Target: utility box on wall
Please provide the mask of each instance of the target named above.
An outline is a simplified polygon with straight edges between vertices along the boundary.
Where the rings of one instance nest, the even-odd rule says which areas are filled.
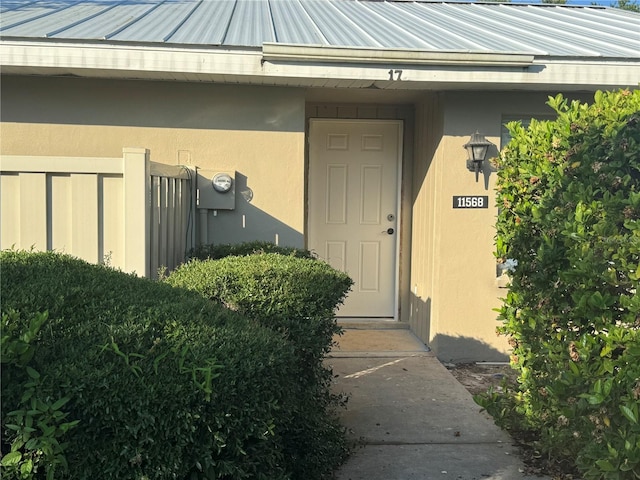
[[[235,181],[235,172],[222,172],[214,170],[197,169],[197,207],[201,209],[222,210],[235,210],[235,192],[236,188]]]

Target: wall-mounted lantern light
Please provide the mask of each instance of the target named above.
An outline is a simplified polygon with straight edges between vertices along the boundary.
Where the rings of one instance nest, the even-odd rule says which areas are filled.
[[[469,171],[476,172],[476,180],[482,167],[482,163],[486,158],[489,147],[492,145],[483,135],[476,131],[470,138],[468,142],[464,146],[468,154],[467,167]]]

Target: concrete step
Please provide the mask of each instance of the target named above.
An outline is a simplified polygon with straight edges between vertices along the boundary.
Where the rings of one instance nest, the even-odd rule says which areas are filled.
[[[410,328],[409,323],[387,319],[365,318],[338,318],[336,323],[346,329],[356,329],[379,330],[407,330]]]
[[[345,328],[343,335],[334,337],[335,345],[328,357],[334,358],[355,357],[399,357],[432,355],[427,346],[422,342],[408,329],[362,329],[350,328]]]

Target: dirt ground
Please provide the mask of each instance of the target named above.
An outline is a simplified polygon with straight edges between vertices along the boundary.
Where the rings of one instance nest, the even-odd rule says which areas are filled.
[[[499,392],[502,388],[504,378],[509,383],[515,384],[517,379],[516,371],[507,364],[496,365],[492,364],[444,364],[447,368],[460,383],[473,395],[485,392],[492,387]],[[555,480],[575,480],[580,478],[573,465],[566,462],[554,462],[539,453],[535,448],[535,444],[523,434],[515,434],[511,432],[515,442],[520,448],[520,454],[525,464],[525,473],[529,475],[544,475]]]
[[[514,383],[517,376],[515,371],[506,363],[501,364],[465,363],[463,364],[444,364],[447,368],[460,383],[473,395],[485,392],[491,387],[498,391],[502,389],[503,379]]]

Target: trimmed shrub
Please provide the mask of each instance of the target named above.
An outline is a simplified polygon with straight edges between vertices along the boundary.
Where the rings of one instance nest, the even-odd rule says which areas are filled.
[[[269,330],[194,293],[80,261],[67,256],[49,253],[1,252],[2,311],[11,322],[3,327],[25,332],[33,315],[47,310],[49,318],[33,340],[35,348],[29,364],[39,375],[38,394],[47,399],[69,399],[63,408],[77,424],[65,437],[64,453],[69,465],[69,479],[167,479],[171,478],[268,479],[289,478],[282,445],[285,424],[289,426],[293,408],[305,408],[293,404],[288,387],[297,383],[296,361],[291,344]],[[3,370],[2,399],[2,428],[8,435],[6,412],[19,410],[24,392],[24,373],[19,369]]]
[[[258,321],[264,325],[285,334],[295,345],[299,353],[309,361],[320,361],[331,347],[333,335],[341,331],[335,320],[335,310],[344,300],[353,282],[347,275],[334,269],[324,262],[270,253],[238,257],[228,257],[218,260],[201,261],[195,260],[180,266],[168,276],[165,282],[173,286],[195,291],[207,298]]]
[[[301,258],[316,258],[313,253],[307,250],[291,247],[279,246],[270,242],[258,241],[235,244],[206,244],[197,246],[189,252],[188,257],[202,260],[213,259],[211,260],[220,259],[229,256],[243,256],[266,253],[273,253]]]
[[[577,463],[586,479],[629,479],[640,478],[640,299],[638,288],[640,281],[640,91],[597,92],[593,104],[568,103],[561,95],[548,102],[559,115],[553,122],[532,122],[528,130],[517,124],[509,124],[512,139],[499,158],[498,191],[497,254],[500,260],[514,259],[518,263],[511,275],[511,286],[500,311],[501,333],[508,335],[513,346],[512,364],[519,372],[519,387],[506,398],[495,395],[477,399],[499,419],[513,428],[533,430],[539,437],[538,447],[552,459]]]
[[[269,253],[204,261],[194,260],[177,268],[165,281],[174,286],[196,291],[206,298],[235,310],[274,330],[291,342],[296,353],[297,384],[286,387],[298,400],[299,407],[294,413],[286,431],[284,449],[287,464],[297,479],[323,478],[347,453],[343,431],[332,410],[342,400],[330,393],[332,371],[322,364],[333,343],[333,336],[342,332],[335,319],[335,310],[342,302],[353,282],[345,273],[337,271],[324,262],[305,258]]]

